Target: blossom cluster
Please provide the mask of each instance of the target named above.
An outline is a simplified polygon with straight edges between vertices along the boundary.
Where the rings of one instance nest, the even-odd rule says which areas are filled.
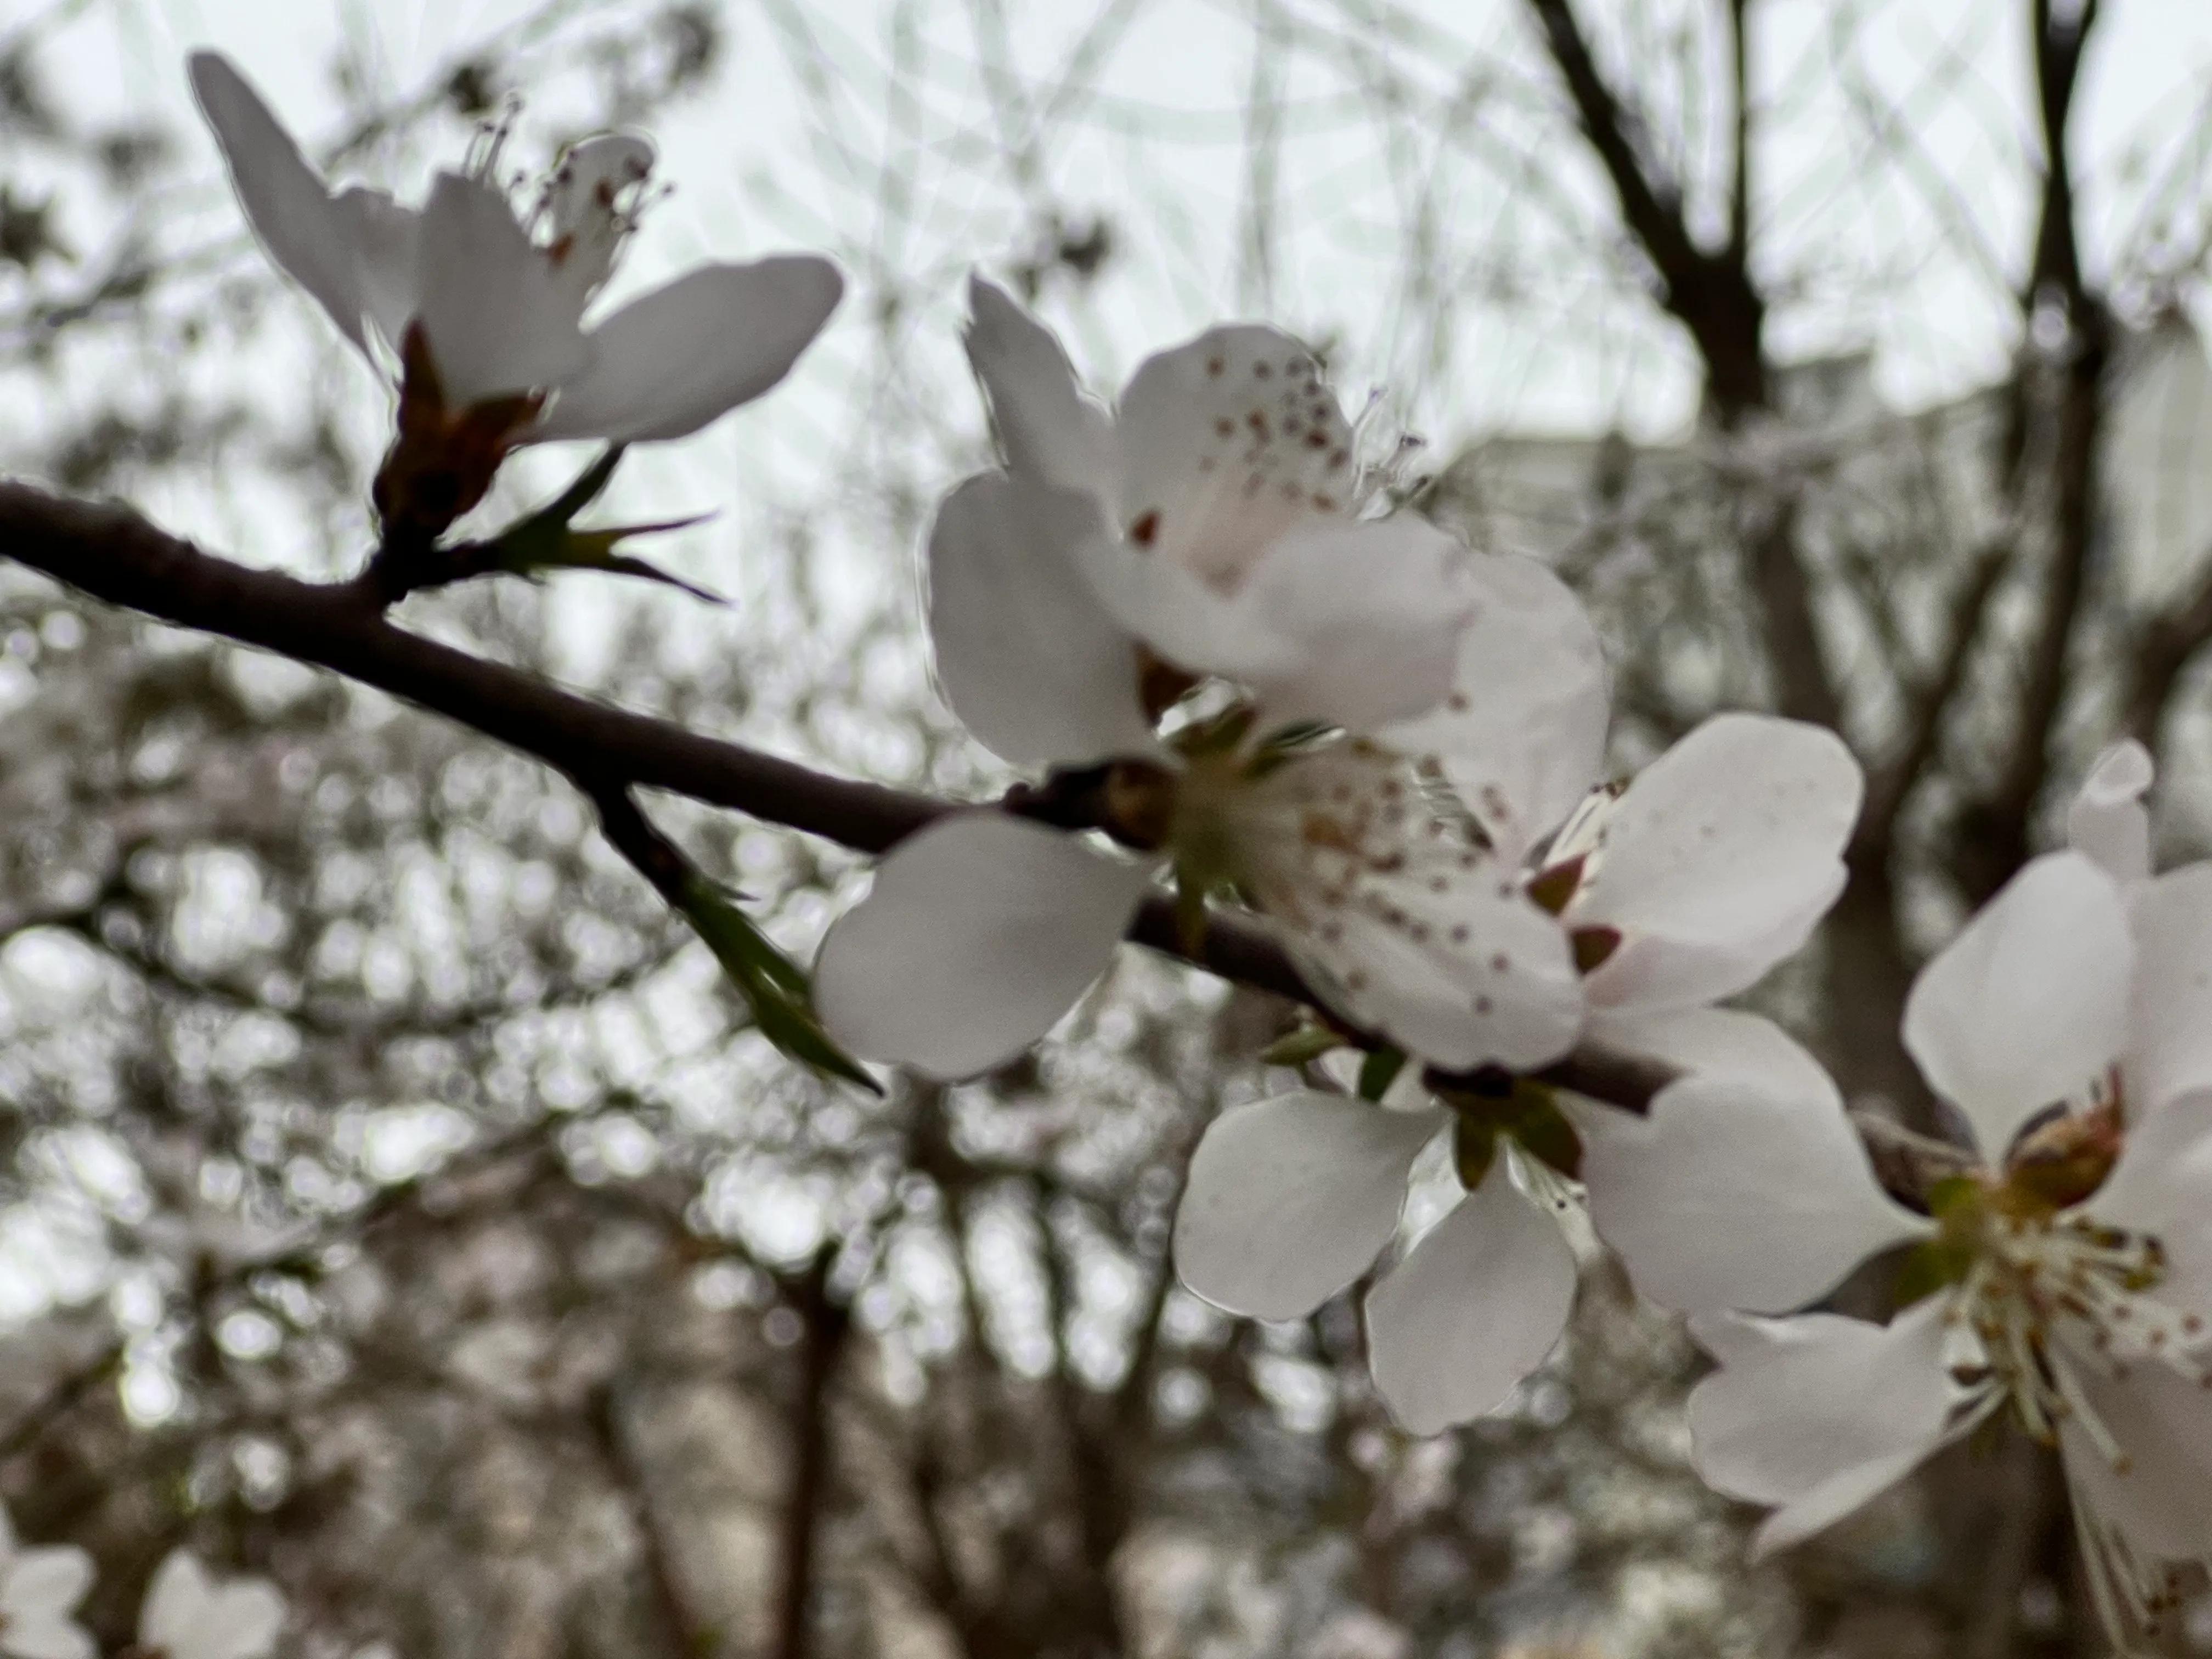
[[[272,1652],[288,1617],[284,1601],[271,1585],[256,1577],[218,1579],[187,1549],[179,1548],[164,1558],[143,1592],[135,1644],[129,1650],[134,1659],[264,1659]],[[97,1659],[100,1647],[76,1619],[76,1609],[94,1580],[90,1555],[74,1546],[23,1547],[18,1544],[5,1511],[0,1510],[0,1655],[8,1659]]]
[[[1409,502],[1390,445],[1346,416],[1318,353],[1273,326],[1224,325],[1146,360],[1109,404],[1085,385],[1057,337],[1006,291],[973,279],[965,342],[1003,459],[945,495],[926,541],[927,620],[941,695],[980,745],[1031,780],[1001,802],[946,814],[895,847],[822,944],[811,988],[823,1032],[850,1054],[951,1082],[989,1072],[1037,1042],[1083,998],[1148,906],[1195,949],[1224,913],[1270,935],[1310,988],[1316,1020],[1272,1053],[1300,1085],[1224,1112],[1195,1149],[1173,1236],[1176,1267],[1194,1292],[1234,1314],[1283,1321],[1360,1286],[1374,1388],[1407,1431],[1431,1434],[1498,1407],[1561,1338],[1578,1279],[1566,1218],[1583,1216],[1647,1298],[1682,1313],[1717,1365],[1690,1400],[1696,1463],[1713,1486],[1769,1509],[1759,1550],[1807,1538],[2001,1415],[2058,1449],[2070,1480],[2090,1586],[2116,1638],[2155,1627],[2184,1573],[2212,1553],[2212,865],[2153,874],[2142,748],[2112,750],[2073,803],[2068,848],[2031,860],[1919,972],[1901,1032],[1952,1134],[1917,1141],[1912,1180],[1887,1184],[1822,1065],[1770,1019],[1728,1005],[1804,947],[1843,889],[1863,778],[1834,732],[1752,711],[1716,714],[1625,781],[1606,775],[1612,695],[1602,642],[1574,594],[1540,563],[1468,548]],[[203,55],[191,74],[251,222],[272,254],[397,388],[397,434],[376,484],[387,533],[434,536],[480,501],[501,459],[520,444],[587,436],[619,443],[681,436],[774,386],[823,325],[841,293],[835,267],[807,256],[702,268],[585,327],[582,319],[635,223],[653,157],[642,139],[609,134],[574,145],[520,212],[497,177],[497,146],[411,209],[372,190],[331,191],[228,64]],[[1544,1073],[1587,1043],[1663,1061],[1673,1078],[1641,1115],[1582,1096]],[[1884,1323],[1817,1310],[1864,1261],[1901,1255],[1898,1311]],[[1457,1190],[1440,1218],[1401,1249],[1407,1191],[1431,1170]],[[59,1629],[79,1580],[46,1565],[37,1607],[0,1631]]]

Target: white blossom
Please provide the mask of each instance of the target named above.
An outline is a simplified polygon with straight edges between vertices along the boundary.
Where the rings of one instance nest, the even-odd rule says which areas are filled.
[[[0,1509],[0,1655],[10,1659],[94,1659],[98,1650],[89,1634],[71,1616],[94,1580],[93,1563],[85,1551],[68,1545],[25,1548],[16,1540],[5,1510]]]
[[[456,427],[475,410],[477,439],[497,452],[518,443],[581,437],[623,442],[679,438],[774,386],[821,328],[842,292],[836,268],[816,256],[781,256],[744,264],[704,264],[631,301],[587,328],[582,320],[635,224],[654,160],[651,144],[629,134],[600,134],[570,146],[520,218],[499,177],[500,145],[491,144],[469,171],[440,173],[419,209],[358,185],[333,194],[249,84],[222,56],[201,51],[189,63],[198,105],[223,149],[241,208],[272,259],[306,289],[374,367],[409,377],[404,411]]]
[[[2195,866],[2124,887],[2083,852],[2034,860],[1917,975],[1906,1006],[1904,1039],[1931,1088],[1955,1110],[1972,1143],[1966,1173],[1934,1187],[1931,1219],[1884,1195],[1833,1092],[1692,1078],[1668,1089],[1633,1137],[1637,1158],[1657,1176],[1641,1202],[1597,1212],[1641,1290],[1699,1315],[1692,1329],[1722,1365],[1692,1396],[1699,1469],[1719,1489],[1775,1507],[1757,1542],[1771,1551],[1822,1528],[2001,1409],[2063,1454],[2094,1591],[2117,1640],[2154,1624],[2170,1605],[2179,1566],[2212,1559],[2212,1372],[2205,1356],[2212,1271],[2212,866]],[[1821,1314],[1763,1319],[1820,1297],[1874,1250],[1916,1239],[1913,1274],[1929,1292],[1886,1326]]]
[[[248,1576],[218,1582],[188,1549],[173,1550],[156,1571],[141,1608],[137,1653],[140,1659],[264,1659],[274,1648],[287,1616],[284,1601],[274,1587],[263,1579]]]
[[[911,836],[883,861],[870,896],[830,930],[817,967],[817,998],[830,1030],[855,1053],[957,1078],[1001,1061],[1040,1037],[1103,969],[1156,872],[1170,868],[1187,892],[1232,893],[1265,916],[1348,1013],[1444,1064],[1541,1064],[1570,1047],[1579,1022],[1579,994],[1565,938],[1492,854],[1427,803],[1416,749],[1374,740],[1377,730],[1433,711],[1448,729],[1461,641],[1472,620],[1504,634],[1553,578],[1513,560],[1477,559],[1418,514],[1374,514],[1350,429],[1310,351],[1275,329],[1218,327],[1143,363],[1110,413],[1085,393],[1056,339],[1000,290],[976,282],[968,343],[1007,457],[1006,470],[968,480],[942,506],[929,540],[929,620],[943,693],[977,739],[1016,765],[1100,772],[1127,853],[1000,813],[958,814]]]

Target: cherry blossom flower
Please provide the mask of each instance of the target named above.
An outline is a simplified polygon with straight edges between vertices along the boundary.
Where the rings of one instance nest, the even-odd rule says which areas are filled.
[[[1455,678],[1455,720],[1431,715],[1386,730],[1383,741],[1428,753],[1482,830],[1498,861],[1558,924],[1583,969],[1589,1036],[1692,1070],[1801,1091],[1826,1085],[1818,1064],[1767,1020],[1707,1005],[1747,988],[1801,945],[1843,885],[1842,851],[1857,813],[1863,781],[1856,763],[1832,733],[1790,720],[1727,714],[1706,722],[1622,787],[1595,787],[1610,711],[1601,653],[1588,618],[1569,592],[1540,568],[1507,565],[1518,602],[1477,619],[1463,637]],[[1565,1329],[1576,1285],[1574,1258],[1553,1212],[1576,1205],[1587,1181],[1590,1205],[1664,1203],[1670,1172],[1619,1154],[1611,1137],[1626,1115],[1525,1084],[1410,1097],[1401,1111],[1336,1095],[1305,1091],[1233,1110],[1211,1125],[1194,1158],[1175,1233],[1177,1270],[1194,1291],[1229,1310],[1263,1318],[1299,1317],[1360,1278],[1397,1233],[1409,1172],[1427,1144],[1449,1127],[1465,1196],[1375,1288],[1366,1305],[1370,1364],[1379,1392],[1405,1425],[1428,1433],[1498,1407]]]
[[[2212,1561],[2212,1367],[2204,1357],[2212,1306],[2212,864],[2191,866],[2125,888],[2082,852],[2034,860],[1920,972],[1906,1005],[1904,1039],[1932,1089],[1955,1110],[1972,1141],[1957,1176],[1934,1183],[1924,1218],[1885,1195],[1832,1091],[1692,1077],[1664,1091],[1647,1122],[1607,1144],[1656,1178],[1595,1214],[1646,1294],[1698,1314],[1692,1328],[1722,1367],[1692,1395],[1698,1466],[1718,1489],[1775,1507],[1756,1540],[1764,1553],[1817,1533],[2000,1410],[2063,1453],[2094,1591],[2116,1640],[2150,1626],[2170,1604],[2181,1564]],[[1928,1293],[1886,1326],[1823,1314],[1762,1319],[1818,1298],[1875,1250],[1917,1240],[1906,1283]]]
[[[1231,1311],[1270,1320],[1302,1316],[1365,1274],[1398,1232],[1409,1178],[1424,1149],[1448,1130],[1463,1196],[1377,1283],[1364,1307],[1370,1367],[1379,1394],[1408,1430],[1429,1434],[1496,1408],[1554,1346],[1571,1314],[1577,1273],[1559,1216],[1586,1199],[1601,1226],[1613,1212],[1667,1213],[1680,1177],[1673,1164],[1635,1156],[1636,1119],[1526,1081],[1426,1094],[1395,1088],[1387,1103],[1306,1091],[1230,1110],[1210,1125],[1193,1158],[1173,1239],[1177,1272],[1195,1293]],[[1674,1005],[1662,980],[1639,984],[1597,1028],[1700,1077],[1796,1098],[1832,1086],[1815,1061],[1769,1020],[1735,1010]],[[1667,860],[1644,856],[1637,839],[1649,824],[1668,835],[1666,812],[1620,814],[1612,870],[1667,870]],[[1844,830],[1822,806],[1810,865],[1832,860]],[[1607,916],[1665,915],[1615,887]],[[1806,729],[1772,722],[1737,726],[1743,736],[1769,729],[1790,744]],[[1746,969],[1741,958],[1692,986],[1732,986]],[[1736,854],[1747,868],[1774,867],[1754,836]],[[1735,744],[1721,746],[1741,767],[1739,782],[1759,775]],[[1693,968],[1719,957],[1668,941]],[[1795,920],[1802,879],[1774,907]],[[1690,795],[1662,775],[1670,810]],[[1786,842],[1796,833],[1778,817],[1769,832]],[[1705,876],[1717,897],[1724,887],[1717,870]],[[1620,801],[1635,801],[1645,783],[1640,776]]]
[[[570,146],[520,219],[496,175],[500,145],[491,144],[469,172],[441,172],[420,209],[357,185],[332,194],[250,85],[222,56],[202,51],[190,58],[190,76],[200,108],[224,151],[241,208],[271,258],[309,294],[372,365],[401,379],[400,440],[379,477],[379,504],[389,517],[404,508],[450,520],[479,500],[501,457],[516,444],[584,437],[620,443],[683,437],[776,385],[825,322],[842,292],[836,268],[816,256],[781,256],[744,264],[704,264],[584,327],[582,319],[635,227],[654,160],[651,144],[632,135],[601,134]]]
[[[93,1563],[85,1551],[68,1545],[25,1548],[18,1545],[4,1510],[0,1510],[0,1655],[10,1659],[96,1659],[97,1645],[71,1616],[94,1580]]]
[[[1510,636],[1529,588],[1553,580],[1513,560],[1476,558],[1414,514],[1376,514],[1351,431],[1309,351],[1271,327],[1220,326],[1143,363],[1110,412],[1087,397],[1054,337],[997,289],[976,282],[968,343],[1007,457],[1006,470],[970,478],[941,507],[928,544],[929,619],[940,687],[970,732],[1002,759],[1095,787],[1119,850],[1003,812],[959,813],[912,836],[883,860],[870,895],[830,929],[817,966],[817,999],[830,1031],[854,1052],[950,1078],[984,1070],[1038,1040],[1101,972],[1158,872],[1172,872],[1187,902],[1228,894],[1270,921],[1308,971],[1349,1015],[1443,1064],[1539,1064],[1566,1051],[1579,1024],[1579,994],[1565,936],[1493,856],[1428,803],[1416,751],[1368,735],[1450,703],[1462,635],[1476,624]]]
[[[154,1575],[141,1609],[138,1640],[132,1659],[262,1659],[273,1650],[287,1616],[284,1600],[265,1580],[247,1577],[217,1582],[189,1549],[173,1550]]]
[[[1863,773],[1844,743],[1826,729],[1774,717],[1732,712],[1709,718],[1622,787],[1601,782],[1610,696],[1595,633],[1578,602],[1547,573],[1522,571],[1518,604],[1466,634],[1449,708],[1468,712],[1449,720],[1432,714],[1379,734],[1389,744],[1430,755],[1500,858],[1521,870],[1529,891],[1571,934],[1589,1007],[1588,1036],[1630,1050],[1663,1047],[1670,1022],[1748,989],[1802,946],[1844,885],[1844,851],[1863,797]]]

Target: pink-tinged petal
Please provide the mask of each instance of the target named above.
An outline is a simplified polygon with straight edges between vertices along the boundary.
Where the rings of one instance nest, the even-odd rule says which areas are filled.
[[[2117,880],[2125,883],[2146,878],[2150,873],[2150,826],[2142,799],[2154,780],[2154,765],[2148,749],[2131,738],[2103,751],[2069,806],[2068,836],[2070,847],[2093,859]]]
[[[1157,745],[1139,701],[1139,661],[1134,642],[1102,608],[1069,552],[1098,527],[1098,507],[1092,496],[1001,474],[984,474],[963,482],[941,505],[928,542],[929,617],[939,683],[946,700],[970,732],[993,752],[1017,765],[1087,762],[1150,752]]]
[[[1692,1321],[1692,1333],[1721,1367],[1692,1390],[1688,1408],[1695,1466],[1707,1483],[1727,1495],[1777,1507],[1755,1542],[1761,1554],[1795,1543],[1841,1518],[1899,1479],[1945,1442],[1960,1396],[1945,1366],[1948,1299],[1939,1296],[1916,1304],[1884,1326],[1822,1313],[1773,1320],[1716,1314]]]
[[[2108,875],[2080,853],[2045,854],[2027,865],[1918,975],[1907,1000],[1904,1041],[1931,1087],[1965,1112],[1985,1158],[2000,1158],[2026,1121],[2103,1076],[2126,1043],[2135,952],[2119,890]]]
[[[1436,757],[1460,798],[1482,824],[1501,856],[1516,862],[1566,818],[1601,775],[1610,706],[1609,675],[1596,634],[1582,605],[1559,578],[1533,560],[1502,555],[1474,559],[1469,573],[1477,610],[1460,639],[1449,698],[1424,714],[1378,734],[1394,749]]]
[[[1366,1310],[1370,1366],[1376,1389],[1397,1420],[1412,1434],[1431,1435],[1503,1405],[1520,1380],[1541,1364],[1563,1332],[1572,1305],[1577,1278],[1574,1257],[1555,1220],[1515,1187],[1508,1173],[1510,1158],[1500,1157],[1480,1185],[1431,1230],[1369,1297]]]
[[[1859,766],[1838,738],[1824,728],[1768,716],[1730,713],[1710,719],[1635,778],[1607,824],[1602,856],[1567,913],[1571,925],[1613,927],[1625,943],[1590,978],[1592,1000],[1616,1006],[1660,1007],[1713,1000],[1744,990],[1803,944],[1844,884],[1841,854],[1857,816],[1864,783]]]
[[[542,439],[587,437],[623,443],[674,440],[689,434],[776,386],[821,330],[842,296],[842,279],[830,261],[810,256],[781,256],[747,264],[702,266],[623,307],[589,331],[590,367],[567,384],[533,435]]]
[[[1270,1321],[1301,1317],[1356,1280],[1389,1243],[1395,1230],[1412,1164],[1448,1121],[1438,1110],[1396,1111],[1346,1096],[1305,1091],[1233,1109],[1211,1123],[1194,1154],[1176,1223],[1173,1247],[1176,1271],[1193,1292],[1231,1312]]]
[[[2181,1095],[2212,1086],[2212,864],[2197,862],[2129,889],[2128,901],[2136,950],[2136,965],[2124,1075],[2127,1112],[2139,1121]]]
[[[1772,1021],[1735,1009],[1695,1007],[1649,1014],[1624,1014],[1610,1010],[1594,1010],[1586,1030],[1589,1040],[1624,1053],[1648,1055],[1698,1076],[1758,1088],[1783,1098],[1822,1103],[1840,1113],[1844,1103],[1835,1083],[1816,1059]],[[1620,1117],[1617,1109],[1606,1108],[1605,1115]]]
[[[1122,463],[1120,531],[1223,593],[1237,588],[1279,538],[1348,511],[1354,474],[1350,430],[1312,355],[1295,339],[1267,326],[1241,325],[1217,328],[1143,362],[1120,398],[1115,423]]]
[[[333,206],[357,255],[356,271],[362,308],[389,348],[396,353],[416,313],[420,260],[420,215],[380,191],[352,186],[338,195]]]
[[[565,291],[550,261],[526,236],[505,197],[488,183],[450,173],[439,174],[420,219],[417,249],[417,319],[425,333],[447,406],[456,410],[501,395],[557,386],[581,372],[592,356],[580,331],[577,303]]]
[[[1616,1112],[1585,1139],[1583,1170],[1593,1221],[1601,1236],[1620,1255],[1638,1291],[1662,1306],[1692,1312],[1730,1309],[1775,1314],[1805,1306],[1828,1292],[1872,1253],[1928,1234],[1930,1224],[1889,1200],[1877,1182],[1864,1149],[1830,1090],[1808,1095],[1778,1094],[1733,1081],[1692,1076],[1662,1090],[1644,1121]]]
[[[252,88],[222,55],[204,51],[192,53],[187,66],[196,100],[224,152],[240,207],[270,258],[319,303],[350,342],[366,350],[362,325],[364,306],[347,219],[337,210],[325,185]]]
[[[1091,492],[1105,506],[1115,499],[1117,470],[1115,432],[1108,410],[1085,392],[1058,338],[997,285],[971,276],[969,290],[970,319],[963,338],[971,364],[984,391],[1009,471],[1039,483]]]
[[[1105,969],[1150,879],[1149,867],[1106,858],[1077,837],[994,811],[951,816],[902,841],[879,865],[871,893],[833,925],[823,943],[814,976],[817,1006],[830,1036],[863,1058],[903,1065],[947,1080],[971,1075],[1011,1059],[1043,1036]]]
[[[1395,872],[1358,874],[1343,902],[1320,908],[1310,927],[1282,929],[1287,945],[1312,972],[1329,1003],[1426,1060],[1454,1069],[1494,1062],[1521,1070],[1546,1064],[1571,1049],[1583,1018],[1582,992],[1568,938],[1556,919],[1534,904],[1487,859],[1466,867],[1464,853],[1440,842],[1418,842],[1407,848]],[[1308,893],[1304,908],[1310,912],[1316,895]]]

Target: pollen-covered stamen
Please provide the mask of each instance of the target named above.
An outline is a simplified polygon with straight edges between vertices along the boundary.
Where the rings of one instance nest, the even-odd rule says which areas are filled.
[[[2165,1276],[2165,1251],[2154,1237],[2100,1225],[2079,1217],[1992,1214],[1982,1220],[1979,1254],[1960,1288],[1959,1309],[1984,1345],[1995,1382],[2007,1393],[2028,1433],[2046,1442],[2056,1439],[2058,1424],[2071,1420],[2118,1473],[2127,1471],[2127,1454],[2092,1405],[2075,1368],[2087,1365],[2119,1379],[2131,1363],[2158,1362],[2200,1386],[2212,1386],[2212,1370],[2199,1352],[2206,1331],[2199,1316],[2178,1310],[2152,1294]]]
[[[1509,1005],[1533,969],[1488,928],[1473,922],[1498,902],[1521,898],[1517,877],[1431,809],[1411,758],[1365,739],[1342,739],[1281,752],[1271,766],[1254,766],[1255,748],[1231,757],[1197,757],[1181,777],[1173,848],[1180,868],[1214,869],[1257,909],[1295,930],[1301,957],[1331,981],[1345,1010],[1360,1020],[1381,1018],[1383,986],[1415,981],[1434,986],[1466,1016],[1480,1019]]]

